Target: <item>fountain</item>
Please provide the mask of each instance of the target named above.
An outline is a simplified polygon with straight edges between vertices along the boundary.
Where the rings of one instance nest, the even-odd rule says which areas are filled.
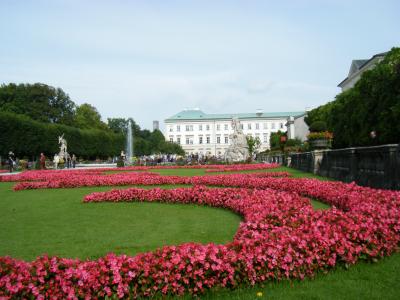
[[[126,152],[126,160],[128,164],[132,164],[133,150],[133,145],[132,126],[132,121],[130,120],[128,120],[127,136],[126,141],[127,139]]]

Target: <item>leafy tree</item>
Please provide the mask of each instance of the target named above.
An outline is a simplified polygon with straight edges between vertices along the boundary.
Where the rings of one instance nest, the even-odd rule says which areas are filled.
[[[0,111],[22,114],[28,116],[32,119],[43,122],[70,125],[72,125],[75,112],[75,104],[63,90],[59,88],[55,88],[42,83],[28,84],[18,84],[11,83],[7,85],[3,84],[0,87]]]
[[[312,110],[308,112],[306,117],[305,118],[305,122],[310,126],[314,123],[319,121],[323,121],[327,122],[331,113],[331,111],[334,105],[335,105],[333,101],[324,105]]]
[[[126,119],[122,118],[108,118],[107,120],[107,124],[110,130],[111,130],[116,133],[126,134],[127,125],[128,123]]]
[[[254,137],[250,135],[247,135],[246,138],[247,143],[250,156],[251,159],[253,156],[260,147],[261,146],[261,142],[259,138],[258,137]]]
[[[185,153],[181,146],[175,143],[172,143],[168,141],[165,141],[161,146],[160,152],[162,153],[169,154],[173,154],[184,155]]]
[[[165,138],[163,134],[158,130],[157,129],[150,133],[150,135],[149,140],[151,148],[155,150],[156,151],[161,152],[161,147],[164,142],[165,142]]]
[[[281,138],[281,136],[285,136],[286,134],[280,130],[276,132],[272,132],[270,136],[270,146],[271,150],[277,150],[282,149]]]
[[[316,121],[326,121],[328,130],[333,132],[334,137],[333,142],[333,148],[340,148],[354,146],[365,146],[378,144],[399,143],[400,133],[400,48],[393,48],[378,65],[374,68],[363,73],[360,79],[354,87],[337,95],[334,101],[319,107],[309,112],[306,122],[310,124]],[[371,131],[376,132],[376,138],[371,138]]]
[[[132,130],[134,136],[139,136],[141,135],[140,130],[141,132],[140,126],[136,124],[136,122],[131,118],[126,119],[124,118],[108,118],[108,128],[117,133],[121,133],[125,135],[128,127],[129,121],[131,122]]]
[[[101,121],[101,116],[100,114],[95,107],[89,104],[85,103],[77,107],[76,112],[74,123],[75,126],[82,129],[95,129],[106,130],[109,128],[108,127],[105,123]]]

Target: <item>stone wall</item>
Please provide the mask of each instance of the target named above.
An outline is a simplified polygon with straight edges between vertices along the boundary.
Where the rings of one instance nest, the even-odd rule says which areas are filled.
[[[400,144],[382,145],[381,146],[350,148],[334,150],[321,150],[303,153],[290,154],[286,164],[293,168],[346,182],[350,182],[354,181],[359,185],[379,188],[400,190]]]

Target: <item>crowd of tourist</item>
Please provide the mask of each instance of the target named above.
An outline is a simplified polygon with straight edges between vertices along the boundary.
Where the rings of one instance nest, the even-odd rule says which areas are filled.
[[[137,157],[132,157],[130,162],[122,150],[120,155],[113,158],[110,158],[104,161],[100,160],[94,161],[97,163],[115,163],[119,161],[123,161],[123,165],[129,165],[150,166],[174,164],[181,165],[214,164],[222,163],[224,160],[224,156],[216,156],[208,154],[190,154],[185,156],[181,156],[176,154],[161,154],[145,155]],[[49,158],[44,155],[44,153],[40,153],[39,159],[36,161],[27,161],[24,166],[21,165],[19,160],[12,151],[10,151],[7,160],[1,163],[11,172],[15,171],[21,168],[34,169],[43,169],[52,168],[56,169],[75,168],[79,162],[77,156],[74,154],[71,155],[67,153],[67,157],[65,159],[57,154],[55,154],[53,158]]]

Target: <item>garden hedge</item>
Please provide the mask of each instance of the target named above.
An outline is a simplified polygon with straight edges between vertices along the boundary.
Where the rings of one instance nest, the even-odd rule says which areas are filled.
[[[83,130],[73,127],[57,124],[44,123],[33,120],[26,116],[5,112],[0,112],[0,155],[6,157],[9,151],[13,151],[19,158],[27,157],[31,159],[38,157],[42,151],[48,158],[59,152],[58,136],[63,134],[68,143],[68,152],[84,158],[104,158],[111,156],[118,155],[121,150],[125,148],[125,137],[121,134],[116,134],[109,131],[93,129]]]

